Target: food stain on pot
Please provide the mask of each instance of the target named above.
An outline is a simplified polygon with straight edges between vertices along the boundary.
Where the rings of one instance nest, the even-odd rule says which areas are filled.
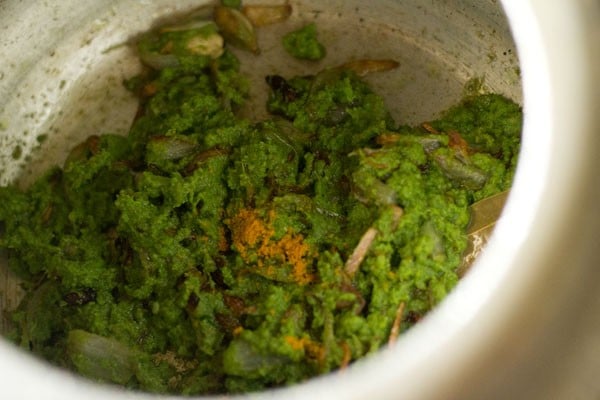
[[[16,161],[20,159],[23,153],[23,150],[21,146],[20,145],[16,145],[13,149],[12,154],[12,159]]]

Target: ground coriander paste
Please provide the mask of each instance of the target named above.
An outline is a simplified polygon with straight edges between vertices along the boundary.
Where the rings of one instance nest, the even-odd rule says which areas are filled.
[[[382,101],[358,75],[395,65],[392,61],[359,60],[310,76],[294,77],[266,76],[270,94],[267,106],[273,118],[255,123],[239,118],[235,112],[247,97],[248,83],[238,71],[239,63],[224,42],[257,51],[253,21],[267,16],[275,21],[290,10],[249,10],[233,1],[233,6],[218,6],[213,21],[198,21],[154,31],[140,40],[139,53],[148,70],[126,84],[140,96],[140,110],[127,137],[109,134],[90,137],[72,150],[63,167],[52,169],[24,191],[12,186],[0,188],[0,245],[9,255],[10,268],[22,279],[27,295],[11,317],[14,327],[11,338],[24,349],[91,378],[146,391],[183,394],[236,393],[292,384],[344,367],[392,342],[446,296],[458,281],[457,269],[467,242],[470,204],[509,188],[516,163],[521,127],[520,107],[498,95],[471,96],[436,120],[415,128],[398,124],[391,118]]]

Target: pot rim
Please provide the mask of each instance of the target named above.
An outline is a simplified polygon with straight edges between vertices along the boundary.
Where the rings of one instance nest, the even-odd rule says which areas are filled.
[[[573,304],[579,298],[577,277],[588,274],[590,266],[583,255],[590,255],[589,242],[576,242],[578,227],[588,222],[590,232],[597,231],[600,218],[592,219],[574,206],[574,199],[586,208],[600,192],[600,184],[590,189],[590,182],[599,182],[592,176],[591,167],[600,140],[591,134],[598,118],[586,104],[599,104],[600,97],[590,83],[600,70],[600,59],[590,57],[594,36],[590,35],[592,23],[583,16],[586,0],[559,0],[551,4],[540,0],[501,0],[517,45],[522,73],[525,111],[523,144],[513,188],[506,207],[486,250],[473,269],[441,305],[400,339],[393,348],[379,353],[353,365],[343,373],[318,378],[304,384],[242,397],[263,399],[279,396],[287,398],[395,398],[400,394],[406,399],[473,397],[473,393],[496,385],[499,378],[493,378],[494,374],[503,374],[520,359],[537,355],[536,341],[542,333],[556,322],[559,314],[567,310],[563,303]],[[72,398],[85,396],[90,399],[113,398],[117,399],[146,398],[147,394],[125,392],[106,386],[99,386],[37,360],[0,340],[0,373],[8,384],[22,385],[14,390],[23,398]],[[562,268],[569,256],[573,259],[573,269]],[[568,19],[569,23],[556,30],[556,23]],[[564,252],[570,248],[569,252],[581,252],[581,257]],[[561,135],[567,128],[570,136]],[[576,98],[577,102],[564,101]]]

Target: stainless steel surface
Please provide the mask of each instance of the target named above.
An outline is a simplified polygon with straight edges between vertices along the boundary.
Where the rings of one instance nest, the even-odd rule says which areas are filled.
[[[292,1],[295,10],[290,27],[316,18],[331,56],[313,69],[358,57],[396,57],[402,65],[392,76],[376,77],[372,83],[384,93],[397,118],[415,122],[429,117],[460,98],[465,81],[482,76],[487,87],[521,101],[520,76],[522,72],[526,116],[523,147],[514,188],[487,251],[448,299],[428,317],[390,348],[354,365],[343,373],[324,377],[292,388],[269,392],[257,397],[358,399],[599,398],[600,359],[600,294],[600,212],[595,203],[600,196],[599,121],[600,89],[600,3],[596,0],[503,0],[519,51],[520,65],[501,6],[497,0],[313,1]],[[198,1],[134,0],[113,1],[67,0],[56,2],[0,0],[0,184],[17,179],[24,185],[50,164],[63,162],[67,148],[89,134],[105,131],[125,133],[135,110],[135,100],[121,88],[121,80],[139,67],[128,47],[121,45],[165,15],[182,13],[205,2]],[[140,398],[146,396],[94,385],[33,359],[4,341],[0,341],[0,397],[13,399]],[[280,66],[288,73],[306,72],[306,64],[284,59],[276,37],[287,27],[277,26],[262,30],[260,38],[266,63],[254,72],[258,83],[264,74]],[[15,281],[0,267],[0,310],[12,308],[16,300]],[[248,110],[248,115],[259,118],[263,108]]]

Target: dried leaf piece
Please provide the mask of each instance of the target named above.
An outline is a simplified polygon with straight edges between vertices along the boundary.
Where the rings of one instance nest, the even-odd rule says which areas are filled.
[[[248,50],[256,54],[260,53],[254,27],[248,18],[238,10],[229,7],[217,6],[214,10],[214,19],[222,34],[228,42],[235,46]]]
[[[509,194],[509,191],[504,191],[497,194],[478,201],[470,206],[471,214],[471,219],[468,230],[468,234],[473,234],[484,229],[490,225],[494,225],[500,216]]]
[[[458,277],[463,277],[468,271],[475,261],[480,255],[487,244],[488,240],[492,233],[495,226],[495,224],[493,224],[475,233],[468,235],[467,247],[463,255],[462,261],[457,270]]]
[[[507,190],[479,201],[470,206],[471,214],[471,221],[467,231],[468,235],[468,239],[467,248],[463,254],[462,262],[458,269],[458,275],[462,277],[469,269],[485,247],[495,227],[496,222],[500,216],[509,193]]]
[[[242,12],[254,26],[258,27],[265,26],[285,21],[289,18],[292,12],[292,7],[288,4],[283,5],[247,5],[242,8]]]
[[[360,76],[364,76],[371,73],[378,72],[382,72],[392,70],[398,68],[400,64],[397,61],[389,59],[371,60],[373,59],[364,59],[360,60],[356,60],[352,61],[342,64],[339,68],[350,70]]]

